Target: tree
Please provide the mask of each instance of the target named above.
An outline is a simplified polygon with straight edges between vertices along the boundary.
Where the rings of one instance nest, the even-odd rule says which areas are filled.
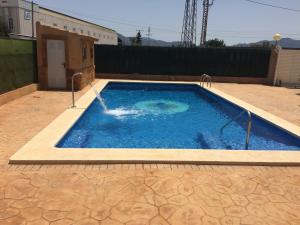
[[[136,37],[130,38],[132,45],[137,46],[141,46],[142,44],[142,36],[140,31],[138,31],[136,35]]]
[[[140,46],[142,43],[142,36],[140,31],[139,30],[136,36],[136,44]]]
[[[226,46],[224,40],[220,40],[222,39],[214,38],[216,39],[211,39],[205,42],[204,46],[207,47],[224,47]]]

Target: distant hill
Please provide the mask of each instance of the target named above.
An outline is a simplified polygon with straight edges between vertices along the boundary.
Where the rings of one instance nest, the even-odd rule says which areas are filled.
[[[122,44],[123,45],[127,45],[125,46],[131,45],[131,42],[129,38],[124,36],[120,34],[118,34],[119,43],[121,40]]]
[[[283,38],[279,41],[279,45],[285,48],[300,48],[300,40],[296,40],[289,38]],[[262,41],[251,43],[242,43],[232,46],[243,47],[249,47],[266,46],[275,45],[275,41],[262,40]]]
[[[142,46],[149,46],[164,47],[168,47],[177,46],[181,43],[179,42],[170,42],[159,40],[154,39],[150,38],[150,39],[143,37],[142,40]],[[130,38],[132,37],[126,37],[120,34],[118,34],[118,39],[122,41],[122,45],[129,46],[127,45],[131,45],[131,41]]]
[[[149,46],[166,47],[170,47],[179,46],[181,42],[169,42],[150,38],[150,39],[143,37],[142,40],[142,46]],[[238,47],[267,47],[273,45],[275,45],[275,41],[264,40],[252,43],[241,43],[231,46]],[[300,40],[296,40],[289,38],[283,38],[279,41],[279,45],[285,48],[300,48]],[[130,37],[126,37],[120,34],[118,34],[119,39],[122,41],[122,45],[123,45],[127,46],[132,44],[131,43]]]
[[[180,42],[168,42],[160,40],[144,38],[142,38],[142,45],[145,46],[149,46],[166,47],[172,47],[179,46],[180,44]]]

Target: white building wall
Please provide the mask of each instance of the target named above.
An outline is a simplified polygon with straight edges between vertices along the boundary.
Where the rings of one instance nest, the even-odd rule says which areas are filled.
[[[279,83],[284,86],[300,86],[300,49],[283,49],[281,50],[280,51],[279,60],[276,73],[277,75],[276,83],[279,84]]]
[[[32,35],[32,15],[34,18],[34,22],[38,21],[39,15],[38,16],[39,7],[37,4],[33,4],[33,14],[32,11],[32,3],[30,2],[25,1],[21,0],[18,0],[19,4],[19,8],[18,9],[19,13],[20,33],[18,34],[31,37]],[[36,37],[36,33],[35,24],[34,27],[34,37]]]
[[[56,13],[40,7],[39,12],[39,20],[41,23],[49,25],[54,26],[61,29],[65,29],[71,32],[75,32],[81,34],[82,34],[93,37],[98,39],[99,40],[95,43],[98,44],[102,44],[117,45],[118,41],[117,38],[117,34],[116,32],[106,28],[92,24],[84,22],[84,21],[74,19],[74,18],[59,14]]]
[[[19,15],[18,9],[17,4],[18,6],[18,0],[9,0],[11,1],[5,0],[7,1],[0,0],[0,12],[1,22],[3,22],[3,24],[9,31],[10,32],[18,33],[20,32]],[[10,21],[11,19],[11,23]]]
[[[118,43],[117,33],[115,31],[87,22],[57,12],[40,7],[36,4],[34,4],[33,17],[34,15],[34,24],[37,22],[41,22],[42,24],[51,26],[85,35],[93,37],[99,39],[95,44],[100,44],[117,45]],[[11,32],[15,34],[28,37],[32,37],[32,6],[31,2],[26,1],[22,0],[0,0],[0,16],[5,17],[5,23],[8,24],[8,19],[12,18],[14,22],[14,28]],[[35,25],[34,27],[34,37],[36,37]]]

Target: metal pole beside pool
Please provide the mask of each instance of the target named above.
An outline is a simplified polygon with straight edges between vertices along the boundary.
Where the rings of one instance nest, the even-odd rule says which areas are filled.
[[[76,108],[75,103],[74,87],[74,79],[76,76],[80,76],[84,74],[80,72],[78,73],[76,73],[72,75],[72,108]]]
[[[245,145],[246,150],[248,150],[249,144],[250,135],[252,124],[252,116],[251,112],[247,110],[248,118],[248,125],[247,129],[246,142],[246,147]]]
[[[248,150],[249,144],[250,136],[252,125],[252,115],[250,111],[246,109],[243,109],[243,111],[235,117],[232,119],[227,123],[220,129],[222,135],[224,128],[225,128],[229,125],[234,121],[235,121],[239,118],[240,118],[246,111],[248,115],[247,128],[246,138],[245,145],[245,149]]]

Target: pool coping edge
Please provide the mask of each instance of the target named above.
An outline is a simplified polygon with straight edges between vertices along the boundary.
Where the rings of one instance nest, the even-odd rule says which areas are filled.
[[[123,163],[150,163],[198,164],[221,165],[288,165],[293,166],[300,165],[300,152],[294,151],[273,151],[233,150],[205,150],[197,151],[193,149],[147,149],[146,151],[142,149],[82,149],[61,149],[54,147],[80,117],[95,98],[94,91],[91,89],[76,102],[77,108],[75,109],[68,108],[12,156],[9,161],[10,164],[102,164],[112,163],[110,164]],[[241,100],[225,93],[215,88],[203,88],[235,104],[252,112],[262,118],[284,129],[288,132],[300,137],[300,127],[296,126],[285,120]],[[200,84],[197,82],[167,82],[156,81],[110,80],[100,80],[95,84],[95,88],[100,91],[110,82],[128,82],[161,83]],[[152,151],[150,155],[148,150]]]

